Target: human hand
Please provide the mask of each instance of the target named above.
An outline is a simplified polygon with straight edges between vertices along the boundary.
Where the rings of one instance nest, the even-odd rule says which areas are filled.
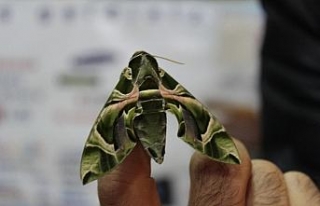
[[[192,157],[190,163],[190,181],[189,206],[236,205],[242,206],[247,205],[251,206],[266,205],[279,205],[302,206],[320,205],[320,193],[318,189],[308,176],[300,172],[288,172],[283,174],[273,163],[263,160],[251,160],[246,148],[239,141],[235,140],[242,162],[240,165],[232,165],[216,162],[197,152]],[[151,173],[150,159],[140,144],[138,145],[126,159],[113,171],[98,180],[98,193],[101,206],[105,206],[109,205],[116,206],[157,206],[161,205],[154,179],[150,177]]]

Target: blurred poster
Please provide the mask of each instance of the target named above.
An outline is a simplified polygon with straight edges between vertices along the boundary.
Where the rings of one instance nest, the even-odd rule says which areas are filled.
[[[72,1],[29,1],[0,1],[0,196],[0,206],[28,205],[33,206],[98,205],[96,193],[96,182],[82,187],[79,176],[79,163],[84,143],[95,118],[117,81],[122,70],[126,66],[131,55],[137,50],[144,50],[153,54],[184,62],[183,66],[159,59],[159,64],[204,103],[213,99],[238,102],[244,104],[257,105],[255,90],[257,60],[261,22],[261,13],[255,1]],[[192,150],[176,137],[177,124],[173,119],[168,122],[167,151],[164,164],[160,166],[154,165],[154,175],[159,178],[166,205],[186,205],[188,190],[188,163]]]

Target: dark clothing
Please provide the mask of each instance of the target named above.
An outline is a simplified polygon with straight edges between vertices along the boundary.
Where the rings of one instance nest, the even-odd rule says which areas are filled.
[[[266,13],[266,28],[261,59],[262,122],[263,145],[264,157],[273,161],[284,171],[291,170],[299,170],[308,174],[320,185],[320,0],[279,0],[275,1],[265,0],[261,0]]]

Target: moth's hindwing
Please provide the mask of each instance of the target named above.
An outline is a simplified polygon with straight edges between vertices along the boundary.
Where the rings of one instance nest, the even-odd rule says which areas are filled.
[[[217,161],[234,164],[240,164],[241,161],[236,147],[232,139],[225,130],[224,128],[212,114],[193,96],[180,84],[162,69],[162,85],[160,85],[160,90],[161,94],[167,103],[167,109],[176,116],[179,125],[178,134],[179,137],[195,149]]]
[[[137,88],[133,86],[126,75],[126,70],[125,68],[120,77],[120,79],[116,87],[113,91],[97,118],[92,128],[84,147],[84,150],[82,155],[80,172],[83,185],[97,179],[107,172],[111,170],[125,159],[133,149],[136,143],[132,126],[132,122],[135,116],[135,105],[138,99],[139,92]]]

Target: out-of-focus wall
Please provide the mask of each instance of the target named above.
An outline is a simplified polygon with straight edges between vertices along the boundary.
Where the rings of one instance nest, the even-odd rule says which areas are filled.
[[[247,106],[254,109],[258,107],[257,94],[257,84],[258,54],[262,21],[261,11],[256,1],[70,1],[39,1],[0,1],[0,206],[24,205],[31,206],[98,205],[96,194],[96,182],[82,187],[79,177],[79,163],[84,143],[95,118],[117,81],[121,70],[126,66],[131,55],[137,50],[145,50],[151,53],[184,62],[182,66],[159,59],[159,64],[205,104],[218,101]],[[165,197],[164,205],[186,205],[188,193],[188,164],[192,151],[185,143],[176,138],[177,126],[175,118],[169,117],[165,162],[160,166],[153,164],[153,172]]]

